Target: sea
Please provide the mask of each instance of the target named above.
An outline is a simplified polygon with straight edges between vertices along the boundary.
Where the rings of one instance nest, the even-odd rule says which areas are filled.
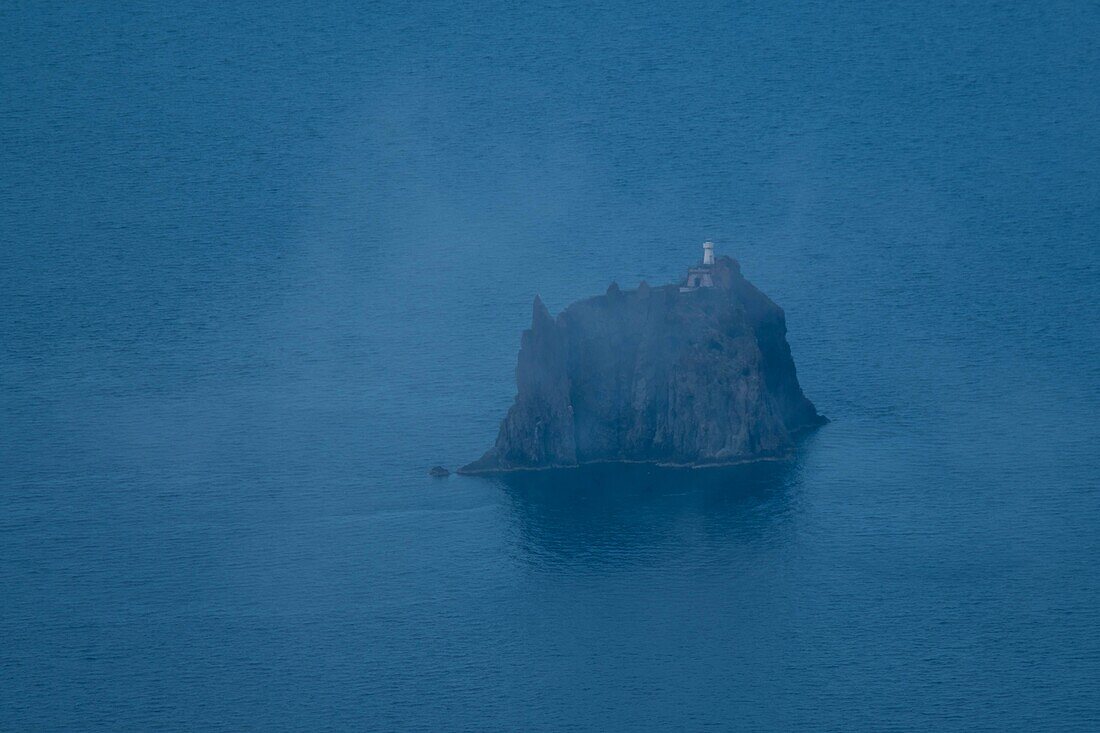
[[[470,2],[85,3],[12,0],[0,10],[0,731],[1095,731],[1100,729],[1100,9],[1094,2]],[[801,385],[830,423],[801,439],[793,461],[670,473],[639,465],[501,479],[427,476],[436,463],[454,469],[487,450],[515,393],[515,358],[537,294],[553,312],[607,288],[676,282],[710,241],[784,309]]]

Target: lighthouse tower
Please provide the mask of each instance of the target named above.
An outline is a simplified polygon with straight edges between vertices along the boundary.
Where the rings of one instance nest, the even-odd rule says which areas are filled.
[[[712,269],[714,265],[714,246],[712,242],[708,241],[703,244],[704,252],[703,261],[701,265],[689,268],[686,282],[680,288],[680,292],[686,292],[702,288],[715,287],[712,275]]]

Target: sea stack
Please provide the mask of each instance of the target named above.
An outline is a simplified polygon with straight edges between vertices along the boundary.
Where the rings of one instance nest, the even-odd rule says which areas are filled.
[[[716,465],[790,456],[797,433],[826,422],[801,390],[787,340],[784,311],[742,276],[738,262],[728,256],[714,257],[712,243],[704,244],[704,257],[679,284],[623,290],[613,283],[604,295],[575,302],[554,318],[536,296],[531,328],[523,332],[516,374],[518,393],[501,426],[495,445],[477,460],[459,469],[459,473],[474,474],[530,469],[563,468],[598,462],[646,462],[674,466]]]

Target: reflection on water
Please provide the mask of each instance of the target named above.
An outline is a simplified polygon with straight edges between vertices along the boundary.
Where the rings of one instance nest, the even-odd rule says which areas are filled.
[[[735,466],[700,469],[677,469],[638,464],[604,464],[559,471],[518,472],[498,479],[513,509],[518,544],[528,560],[539,562],[590,563],[642,561],[704,543],[750,546],[780,542],[796,511],[799,462],[761,462]]]

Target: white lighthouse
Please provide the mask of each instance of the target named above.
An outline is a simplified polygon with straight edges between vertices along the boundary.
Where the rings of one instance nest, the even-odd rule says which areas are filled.
[[[690,268],[685,282],[680,288],[680,292],[686,292],[701,288],[707,288],[714,287],[714,281],[712,275],[712,271],[714,264],[714,246],[712,242],[708,241],[703,244],[704,254],[702,264],[698,266]]]

